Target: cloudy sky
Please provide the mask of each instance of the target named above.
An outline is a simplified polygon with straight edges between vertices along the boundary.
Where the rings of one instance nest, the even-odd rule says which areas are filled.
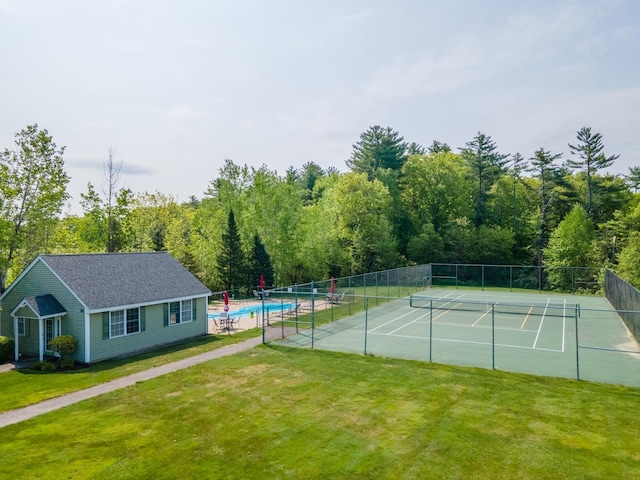
[[[289,166],[299,168],[308,161],[346,171],[345,162],[361,132],[373,125],[391,126],[407,140],[428,145],[435,139],[459,149],[479,131],[491,136],[502,153],[520,152],[528,159],[538,147],[567,156],[578,129],[586,125],[603,134],[606,154],[621,154],[611,173],[626,173],[629,166],[640,165],[640,3],[636,0],[476,0],[424,1],[332,0],[317,1],[271,0],[0,0],[0,148],[12,148],[14,134],[31,123],[47,129],[59,146],[66,145],[65,167],[72,179],[68,189],[76,205],[88,182],[101,185],[103,163],[111,146],[123,164],[121,184],[138,193],[160,191],[186,201],[190,195],[201,196],[226,159],[256,167],[263,164],[283,175]]]

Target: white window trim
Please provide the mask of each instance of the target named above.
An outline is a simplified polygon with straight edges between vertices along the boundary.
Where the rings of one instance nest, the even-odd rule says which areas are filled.
[[[182,300],[168,303],[168,325],[171,327],[193,322],[193,299],[185,299],[187,300]],[[178,317],[177,321],[175,323],[171,323],[171,304],[179,304]],[[184,303],[189,302],[189,320],[183,320]]]
[[[140,307],[136,307],[134,308],[130,308],[118,310],[109,311],[109,338],[111,339],[123,337],[140,334],[141,330]],[[123,318],[122,327],[124,332],[120,335],[113,335],[112,322],[112,312],[122,312]],[[128,333],[127,322],[128,324],[127,316],[127,312],[130,310],[138,310],[138,330],[135,332]]]

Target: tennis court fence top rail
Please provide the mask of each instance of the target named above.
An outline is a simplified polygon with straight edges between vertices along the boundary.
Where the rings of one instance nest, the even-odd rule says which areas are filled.
[[[483,312],[492,311],[495,313],[522,315],[548,316],[567,317],[579,316],[580,308],[580,304],[570,303],[514,303],[495,301],[463,300],[447,298],[432,297],[417,295],[410,295],[409,301],[411,307],[438,310],[453,310],[475,312]]]

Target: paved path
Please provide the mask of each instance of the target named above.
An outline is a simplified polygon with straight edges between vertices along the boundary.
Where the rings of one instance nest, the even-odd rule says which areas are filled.
[[[43,401],[39,403],[0,414],[0,428],[26,420],[42,414],[50,412],[96,396],[132,385],[138,382],[154,378],[192,366],[207,361],[250,349],[262,343],[262,337],[258,337],[220,348],[178,361],[116,379],[109,382],[58,397]]]

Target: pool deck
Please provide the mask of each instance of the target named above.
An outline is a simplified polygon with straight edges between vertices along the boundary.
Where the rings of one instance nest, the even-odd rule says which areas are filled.
[[[251,314],[246,314],[241,316],[239,320],[231,330],[223,330],[216,328],[216,324],[209,319],[207,334],[217,334],[224,333],[232,334],[236,332],[248,330],[261,327],[260,316],[255,314],[252,319]],[[233,311],[243,307],[262,306],[261,300],[229,300],[229,310],[232,314]],[[224,305],[220,302],[208,305],[208,314],[218,314],[224,311]],[[332,306],[329,302],[317,300],[314,305],[315,310],[320,310]],[[311,310],[311,305],[310,301],[301,301],[300,308],[302,313],[306,313]],[[270,301],[265,301],[265,305],[268,304],[274,305],[278,302]],[[273,315],[280,312],[272,312]]]

